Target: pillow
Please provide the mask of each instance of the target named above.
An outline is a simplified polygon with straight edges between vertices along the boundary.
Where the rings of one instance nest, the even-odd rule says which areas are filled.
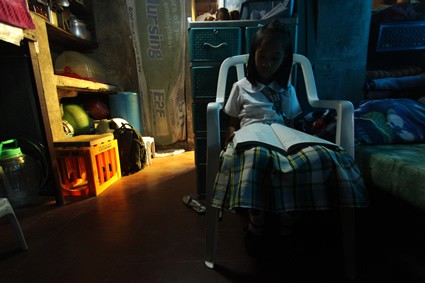
[[[411,99],[384,99],[380,100],[373,100],[361,101],[358,108],[354,111],[355,131],[355,139],[357,144],[386,144],[409,143],[423,143],[425,140],[425,105]]]

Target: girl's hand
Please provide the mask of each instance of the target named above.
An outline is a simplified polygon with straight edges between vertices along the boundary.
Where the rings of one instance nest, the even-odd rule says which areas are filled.
[[[235,131],[239,129],[240,125],[240,121],[239,119],[234,117],[230,117],[229,124],[229,125],[226,132],[226,138],[224,142],[225,148],[231,142],[232,142],[234,135]]]
[[[228,147],[226,146],[231,142],[232,142],[234,135],[235,135],[234,132],[233,133],[227,136],[226,137],[226,138],[224,142],[224,147]]]

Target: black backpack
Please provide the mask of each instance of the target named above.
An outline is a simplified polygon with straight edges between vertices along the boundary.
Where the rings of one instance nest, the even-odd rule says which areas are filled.
[[[146,149],[141,134],[132,126],[127,123],[123,123],[120,128],[115,129],[113,133],[115,138],[118,143],[118,148],[120,160],[121,169],[121,173],[123,176],[130,175],[139,171],[143,169],[146,163]]]

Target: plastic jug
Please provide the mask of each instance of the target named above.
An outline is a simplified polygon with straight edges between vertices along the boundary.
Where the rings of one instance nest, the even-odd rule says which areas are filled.
[[[41,165],[30,156],[22,153],[20,148],[16,139],[10,139],[0,143],[0,196],[7,197],[14,208],[15,207],[22,207],[33,203],[37,198],[38,192],[42,178],[42,170]]]
[[[110,114],[112,118],[122,118],[128,121],[129,124],[131,125],[143,135],[142,122],[142,116],[140,106],[140,98],[138,93],[132,92],[119,92],[116,94],[109,95]]]

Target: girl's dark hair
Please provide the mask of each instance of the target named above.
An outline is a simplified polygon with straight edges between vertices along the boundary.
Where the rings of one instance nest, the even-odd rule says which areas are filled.
[[[289,81],[293,60],[293,50],[291,40],[291,35],[289,30],[278,20],[274,20],[269,23],[257,31],[253,39],[250,49],[246,76],[249,82],[254,85],[257,85],[258,74],[256,69],[255,62],[255,53],[257,49],[262,45],[271,42],[276,41],[280,41],[283,43],[285,55],[286,57],[283,61],[280,67],[272,79],[277,82],[282,87],[286,88]]]

